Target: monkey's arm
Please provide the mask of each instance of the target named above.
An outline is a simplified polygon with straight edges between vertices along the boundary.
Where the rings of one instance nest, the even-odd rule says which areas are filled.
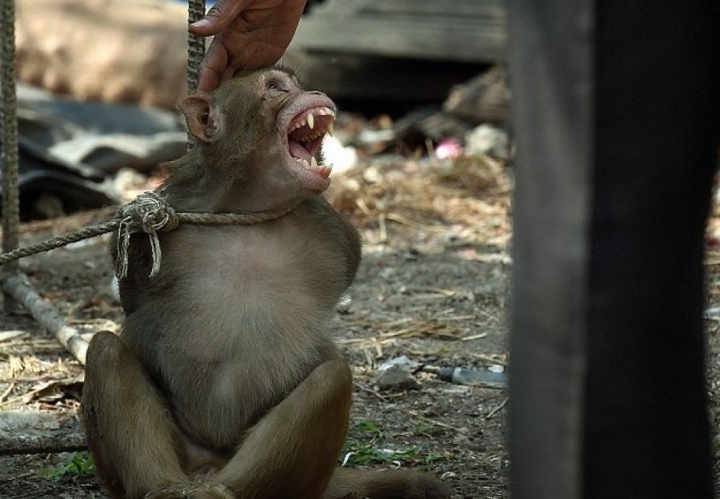
[[[322,221],[317,225],[322,228],[322,233],[331,233],[330,237],[333,238],[345,260],[345,284],[348,288],[352,283],[356,275],[361,260],[362,250],[361,237],[355,228],[346,217],[336,211],[324,197],[318,196],[308,201],[314,206],[316,215]]]

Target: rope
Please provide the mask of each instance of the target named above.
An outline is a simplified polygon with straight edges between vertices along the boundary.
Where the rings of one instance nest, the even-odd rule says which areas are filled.
[[[126,277],[128,270],[128,252],[131,234],[145,232],[149,238],[153,259],[150,277],[156,275],[160,268],[162,255],[159,239],[157,233],[175,229],[182,223],[209,225],[255,225],[280,218],[294,210],[299,203],[299,201],[271,210],[247,213],[177,213],[169,206],[164,198],[153,192],[145,192],[131,202],[120,207],[114,219],[94,227],[86,228],[33,245],[17,249],[0,255],[0,266],[29,256],[65,246],[75,242],[105,234],[117,230],[117,243],[118,253],[115,272],[119,279]]]
[[[2,130],[2,144],[0,148],[2,155],[2,192],[3,196],[2,205],[2,251],[11,251],[18,247],[19,239],[19,186],[18,177],[19,173],[17,111],[15,74],[16,70],[14,20],[15,22],[15,6],[13,0],[2,1],[2,7],[0,13],[0,59],[1,63],[0,86],[0,91],[2,95],[2,116],[0,126]],[[12,308],[12,302],[5,294],[5,309]],[[14,265],[7,269],[10,273],[16,273],[18,268]]]
[[[187,85],[188,93],[192,93],[196,91],[198,83],[201,64],[205,51],[205,38],[189,34],[188,41],[188,58]],[[201,19],[205,16],[205,0],[189,0],[188,5],[188,23],[191,24]]]
[[[188,95],[196,92],[199,80],[201,65],[205,51],[205,38],[188,33],[188,55],[187,78],[187,87]],[[205,0],[188,0],[188,23],[191,24],[201,19],[205,16]],[[187,150],[194,148],[194,139],[188,131],[187,142]]]

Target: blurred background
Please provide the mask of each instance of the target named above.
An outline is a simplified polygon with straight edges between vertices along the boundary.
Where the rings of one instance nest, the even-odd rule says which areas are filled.
[[[146,187],[142,177],[161,175],[158,165],[181,154],[184,149],[183,129],[173,106],[186,91],[187,15],[185,2],[171,0],[17,0],[17,68],[20,110],[22,215],[24,219],[50,218],[127,199]],[[490,155],[504,161],[510,153],[506,125],[509,94],[502,58],[506,39],[505,10],[501,0],[455,0],[451,6],[431,0],[310,0],[292,45],[282,62],[298,72],[306,88],[325,91],[343,110],[335,127],[337,134],[325,147],[326,158],[339,172],[352,168],[365,157],[381,154],[433,156],[451,160],[465,153]]]

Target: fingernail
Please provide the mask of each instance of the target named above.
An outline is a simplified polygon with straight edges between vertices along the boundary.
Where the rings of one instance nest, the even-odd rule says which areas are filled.
[[[203,28],[207,27],[211,24],[210,23],[207,19],[204,18],[191,24],[190,26],[194,28]]]

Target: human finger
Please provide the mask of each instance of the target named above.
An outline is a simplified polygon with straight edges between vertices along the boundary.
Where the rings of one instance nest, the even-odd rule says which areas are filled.
[[[251,1],[249,0],[218,0],[215,4],[207,13],[205,17],[189,25],[189,31],[196,36],[209,36],[217,34],[226,28],[238,15],[242,10],[246,8]]]
[[[218,87],[225,72],[228,66],[228,51],[222,43],[222,35],[217,35],[214,39],[206,53],[201,68],[198,83],[198,91],[208,92],[213,90]]]

